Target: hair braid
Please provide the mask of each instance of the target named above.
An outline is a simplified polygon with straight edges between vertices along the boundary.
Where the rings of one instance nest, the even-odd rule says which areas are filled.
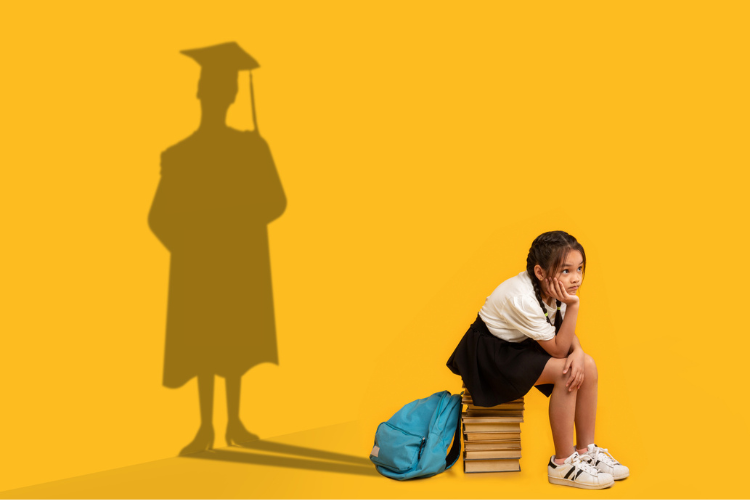
[[[557,307],[555,323],[555,334],[557,334],[558,333],[563,321],[561,310],[561,302],[560,300],[556,300],[556,307]]]
[[[539,283],[536,279],[532,278],[532,282],[534,289],[536,297],[540,306],[544,312],[546,321],[551,325],[552,324],[546,311],[541,294]]]

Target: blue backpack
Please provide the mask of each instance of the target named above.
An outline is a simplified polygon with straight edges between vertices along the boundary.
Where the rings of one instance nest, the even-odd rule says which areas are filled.
[[[453,466],[457,460],[461,449],[461,396],[442,391],[434,394],[427,398],[416,400],[406,405],[387,421],[380,423],[376,431],[374,446],[369,458],[375,465],[378,472],[387,477],[400,480],[430,477],[442,472]],[[452,441],[453,445],[447,453]]]

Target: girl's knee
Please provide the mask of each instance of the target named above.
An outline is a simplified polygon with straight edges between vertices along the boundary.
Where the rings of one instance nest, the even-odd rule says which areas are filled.
[[[567,358],[557,358],[556,361],[558,366],[555,372],[555,377],[554,384],[565,385],[569,382],[570,374],[570,369],[567,374],[562,372],[568,360]]]
[[[567,358],[550,358],[546,364],[543,372],[536,384],[564,384],[566,380],[567,376],[562,373]]]
[[[585,354],[584,363],[584,374],[585,380],[589,380],[593,382],[598,381],[598,371],[593,357],[588,354]]]

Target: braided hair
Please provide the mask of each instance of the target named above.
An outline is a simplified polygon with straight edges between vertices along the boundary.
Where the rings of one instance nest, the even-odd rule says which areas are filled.
[[[550,276],[556,275],[571,250],[577,250],[582,254],[584,273],[586,268],[586,259],[584,250],[580,243],[571,235],[563,231],[550,231],[540,235],[534,240],[528,253],[526,270],[532,282],[536,297],[548,323],[552,325],[543,303],[541,283],[535,274],[534,269],[537,264]],[[559,332],[563,319],[560,313],[561,301],[556,299],[557,312],[555,319],[555,333]]]

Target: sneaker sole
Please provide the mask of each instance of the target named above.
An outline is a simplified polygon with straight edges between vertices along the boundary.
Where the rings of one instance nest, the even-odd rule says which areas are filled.
[[[574,487],[585,489],[604,489],[610,487],[614,485],[614,480],[610,483],[602,485],[587,485],[582,483],[578,483],[570,480],[560,478],[556,478],[548,476],[548,479],[550,483],[558,485]]]
[[[615,481],[624,479],[628,477],[629,477],[629,471],[627,474],[620,476],[615,476],[613,475],[613,477]],[[602,471],[604,470],[599,469],[601,473],[606,471]],[[606,472],[607,473],[612,474],[611,472]]]

